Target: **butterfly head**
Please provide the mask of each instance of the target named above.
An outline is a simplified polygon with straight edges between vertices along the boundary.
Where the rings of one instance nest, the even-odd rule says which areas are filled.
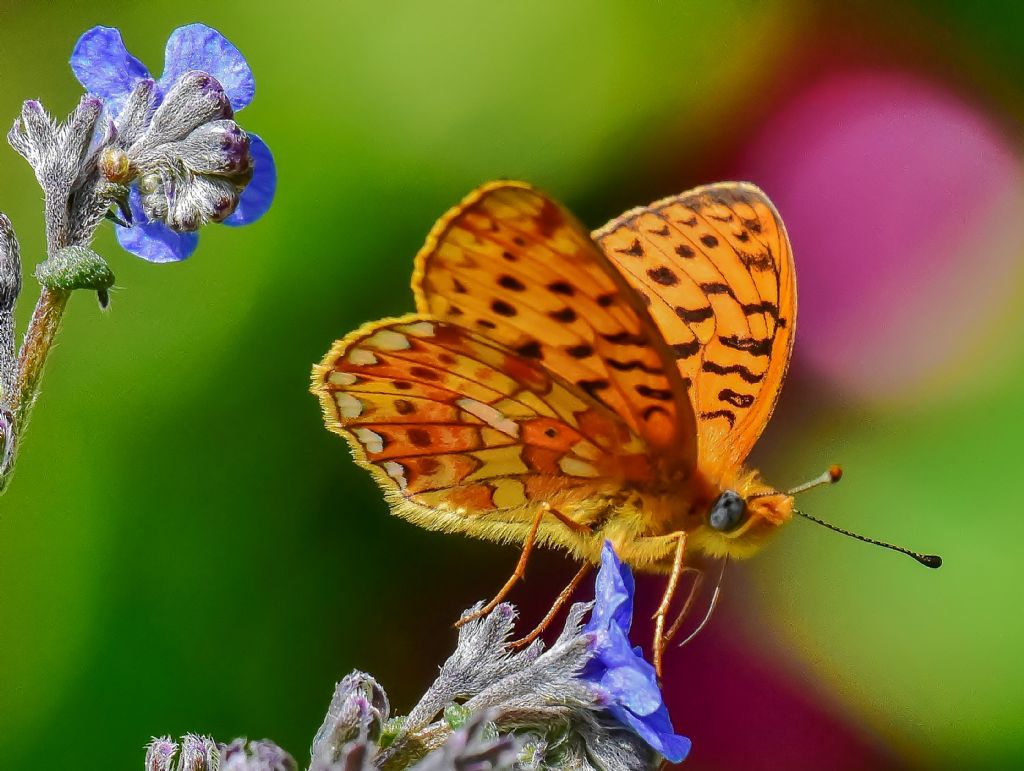
[[[754,553],[777,528],[790,519],[793,512],[793,498],[765,486],[754,473],[742,477],[720,490],[707,506],[702,525],[693,535],[703,551],[713,556],[747,557]]]

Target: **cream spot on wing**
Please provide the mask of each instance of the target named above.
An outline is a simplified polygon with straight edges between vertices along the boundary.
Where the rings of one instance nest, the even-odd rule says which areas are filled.
[[[369,366],[376,365],[379,361],[372,351],[362,348],[355,348],[349,352],[347,358],[350,363],[357,366]]]
[[[504,433],[484,425],[480,430],[480,438],[483,445],[487,447],[501,448],[516,444],[515,439]]]
[[[328,382],[335,385],[351,385],[355,383],[357,379],[353,373],[347,372],[340,372],[336,371],[331,373],[328,378]]]
[[[559,468],[566,474],[571,476],[595,478],[600,475],[598,470],[591,464],[583,460],[569,456],[563,456],[559,462]]]
[[[524,390],[520,390],[514,394],[514,398],[533,410],[534,414],[556,418],[560,417],[548,404],[533,392]]]
[[[517,479],[509,479],[496,479],[492,484],[492,499],[495,505],[499,508],[510,508],[522,505],[527,500],[523,483]]]
[[[528,408],[520,402],[516,400],[508,398],[503,398],[492,406],[503,415],[513,417],[531,417],[535,415],[535,411]]]
[[[571,449],[574,454],[582,458],[589,460],[598,460],[602,455],[601,450],[589,441],[583,440],[573,445]]]
[[[519,424],[507,418],[498,410],[491,406],[472,398],[461,398],[456,401],[457,405],[467,412],[482,420],[493,428],[514,438],[519,438]]]
[[[369,453],[379,453],[383,451],[383,437],[379,434],[371,430],[364,427],[353,428],[353,433],[356,437]]]
[[[400,333],[393,330],[384,329],[376,332],[364,341],[365,344],[380,350],[390,350],[394,351],[410,349],[411,345],[406,335]]]
[[[403,329],[410,334],[419,337],[435,337],[435,327],[434,323],[427,321],[421,321],[404,326]]]
[[[388,461],[383,464],[383,468],[390,478],[394,479],[401,490],[407,489],[407,480],[405,474],[405,469],[403,465],[394,461]]]
[[[360,400],[348,393],[344,392],[337,392],[333,395],[341,415],[346,418],[354,418],[360,416],[363,411],[363,404]]]
[[[470,474],[466,476],[463,482],[478,481],[476,480],[524,474],[528,473],[529,469],[522,460],[520,447],[510,446],[490,448],[470,453],[471,456],[481,462],[480,467]]]

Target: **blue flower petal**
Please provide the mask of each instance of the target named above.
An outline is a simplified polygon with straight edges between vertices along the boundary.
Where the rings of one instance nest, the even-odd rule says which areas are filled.
[[[632,574],[628,567],[620,563],[610,542],[606,541],[603,547],[601,557],[602,563],[595,583],[595,606],[587,626],[588,630],[607,627],[609,623],[613,623],[628,635],[632,618],[632,600],[635,584]]]
[[[213,76],[219,81],[228,97],[234,110],[239,111],[252,101],[255,90],[254,77],[245,59],[238,49],[216,30],[201,23],[193,23],[176,29],[171,34],[166,44],[164,70],[159,82],[160,90],[165,94],[177,79],[186,72],[192,70],[201,70]]]
[[[198,244],[198,234],[193,232],[179,233],[172,230],[162,222],[149,222],[141,206],[140,195],[137,189],[133,187],[128,198],[134,223],[132,227],[115,226],[118,241],[124,249],[150,262],[156,263],[177,262],[188,258],[195,250]]]
[[[240,226],[250,224],[264,215],[272,203],[276,190],[277,179],[276,166],[271,152],[265,142],[256,134],[249,132],[251,142],[250,151],[254,160],[253,177],[242,193],[238,206],[234,212],[223,221],[230,226]]]
[[[128,52],[123,42],[120,31],[116,28],[97,26],[84,33],[75,44],[70,60],[72,70],[79,81],[86,90],[104,100],[110,113],[115,116],[119,113],[125,99],[139,80],[149,77],[149,72],[143,64]]]
[[[635,733],[670,762],[681,762],[690,751],[690,740],[675,733],[658,684],[654,667],[643,658],[642,650],[630,645],[628,633],[631,624],[634,583],[631,571],[619,561],[610,543],[606,542],[602,551],[602,562],[595,585],[595,605],[585,630],[593,635],[593,656],[583,672],[583,677],[595,683],[604,696],[607,710],[621,724]]]
[[[667,715],[667,711],[663,708],[660,715],[641,718],[616,705],[612,705],[608,709],[616,719],[634,732],[671,763],[680,763],[686,758],[691,748],[691,741],[686,737],[674,734],[672,727]],[[663,719],[657,720],[658,716]]]
[[[634,714],[642,717],[653,714],[662,706],[663,700],[655,679],[651,677],[639,667],[620,667],[610,670],[601,682],[602,686],[615,693],[619,693],[621,705]],[[653,667],[650,667],[650,675],[655,675]]]

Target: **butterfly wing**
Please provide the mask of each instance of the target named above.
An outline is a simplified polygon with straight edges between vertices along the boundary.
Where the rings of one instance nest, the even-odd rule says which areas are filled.
[[[796,290],[791,248],[780,216],[763,191],[747,183],[720,183],[699,188],[626,213],[593,234],[595,239],[643,297],[656,324],[675,354],[680,374],[692,384],[690,391],[697,417],[701,460],[727,456],[736,464],[743,461],[761,433],[774,408],[789,362],[796,320]]]
[[[438,222],[417,258],[413,286],[419,312],[476,331],[514,351],[521,359],[533,361],[594,397],[617,414],[632,432],[643,439],[660,462],[687,473],[696,462],[696,424],[685,383],[656,327],[634,291],[585,230],[564,208],[521,182],[495,182],[479,188]]]
[[[419,315],[370,323],[337,343],[313,373],[313,392],[319,396],[328,427],[348,439],[357,462],[373,474],[396,513],[428,528],[460,531],[501,540],[522,540],[541,501],[585,525],[598,507],[626,483],[642,483],[650,477],[646,445],[616,415],[532,361],[468,330]],[[572,532],[556,520],[543,521],[539,538],[564,543]]]

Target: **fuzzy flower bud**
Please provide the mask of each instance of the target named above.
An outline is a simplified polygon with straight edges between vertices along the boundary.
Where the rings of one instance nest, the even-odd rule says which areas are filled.
[[[372,677],[364,673],[356,671],[348,675],[337,684],[326,716],[312,743],[311,756],[313,760],[328,763],[337,761],[341,757],[344,744],[357,740],[375,740],[381,734],[382,726],[388,719],[390,708],[386,694]]]
[[[215,771],[297,771],[297,766],[294,760],[288,753],[272,742],[265,740],[246,743],[245,739],[236,739],[229,744],[220,746],[220,762]]]
[[[171,771],[177,754],[178,745],[168,737],[153,739],[147,747],[147,751],[145,759],[145,771]]]
[[[208,73],[196,70],[187,72],[174,84],[153,116],[147,135],[146,145],[153,146],[182,139],[198,127],[210,121],[232,117],[234,113],[229,100],[218,80]]]
[[[178,765],[176,771],[218,771],[219,755],[215,742],[211,738],[188,733],[182,740]]]

